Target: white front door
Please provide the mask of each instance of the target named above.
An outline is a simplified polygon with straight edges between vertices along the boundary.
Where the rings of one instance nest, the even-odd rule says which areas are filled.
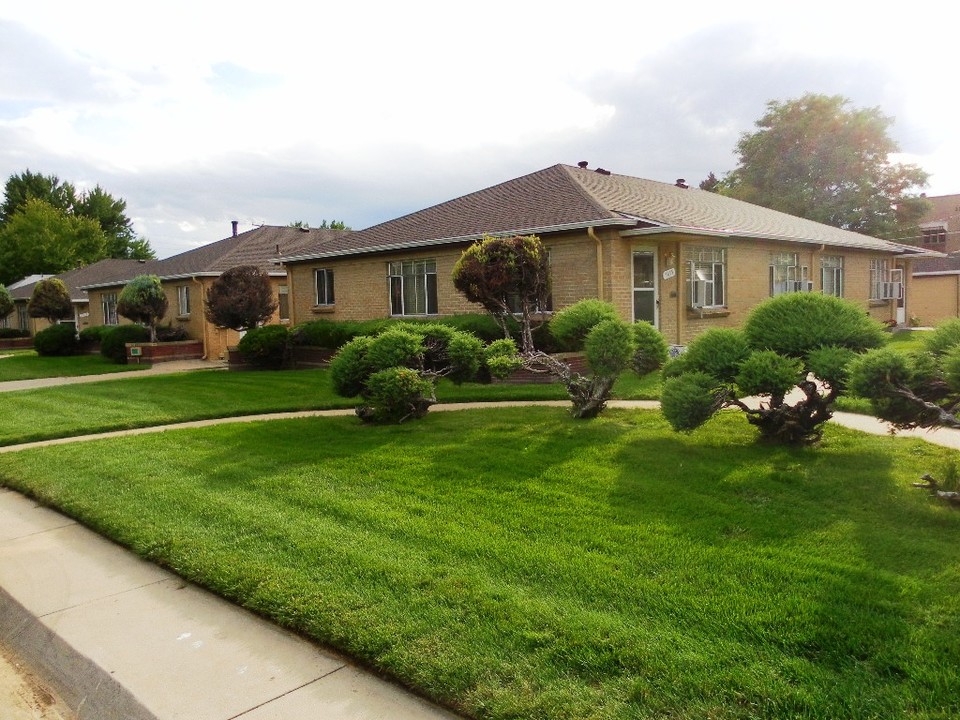
[[[642,248],[633,251],[633,317],[635,322],[644,321],[658,327],[658,301],[657,294],[658,290],[656,253],[655,249],[646,249]]]

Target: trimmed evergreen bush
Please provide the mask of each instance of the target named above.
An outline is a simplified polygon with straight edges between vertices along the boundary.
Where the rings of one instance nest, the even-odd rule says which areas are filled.
[[[79,343],[74,326],[70,324],[56,324],[36,333],[34,340],[34,348],[40,356],[65,356],[74,355],[79,352]]]
[[[29,333],[28,331],[15,328],[0,328],[0,339],[12,339],[29,337]]]
[[[372,374],[367,380],[365,391],[370,404],[358,410],[358,415],[364,420],[378,422],[401,422],[406,419],[423,417],[433,402],[432,398],[434,389],[433,383],[426,379],[415,369],[404,367],[391,367]]]
[[[652,324],[645,322],[637,322],[632,325],[634,343],[636,348],[632,363],[633,369],[638,375],[643,376],[660,368],[667,362],[669,355],[669,348],[663,336]]]
[[[150,342],[150,331],[141,325],[133,324],[125,324],[111,327],[101,335],[101,355],[118,364],[127,364],[126,343],[137,343]]]
[[[563,351],[577,351],[582,349],[586,337],[590,330],[603,320],[610,319],[619,319],[616,310],[612,304],[596,299],[584,299],[555,313],[549,323],[550,332]]]
[[[248,330],[238,344],[238,350],[245,360],[258,367],[265,369],[280,369],[285,366],[289,357],[289,331],[283,325],[268,325]]]

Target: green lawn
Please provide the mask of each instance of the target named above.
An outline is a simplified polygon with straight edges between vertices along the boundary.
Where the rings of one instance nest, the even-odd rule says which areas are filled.
[[[831,426],[817,450],[759,446],[741,414],[725,412],[692,435],[672,433],[657,412],[610,411],[596,421],[572,421],[560,407],[438,413],[400,426],[368,427],[349,417],[235,425],[71,445],[0,455],[0,481],[39,497],[140,554],[306,635],[332,645],[467,714],[479,718],[952,718],[960,714],[960,515],[908,485],[922,473],[938,471],[951,453],[918,441],[862,435]]]
[[[66,377],[135,371],[148,369],[150,365],[119,365],[99,355],[84,355],[61,357],[39,356],[32,351],[0,351],[0,356],[9,354],[9,357],[0,357],[0,382],[53,377]]]
[[[353,407],[358,401],[337,396],[333,391],[327,369],[271,372],[230,372],[198,371],[173,375],[133,378],[0,394],[0,445],[192,420],[272,412]],[[561,385],[493,385],[467,384],[459,386],[442,380],[438,387],[438,401],[443,402],[514,400],[564,400],[567,396]],[[659,373],[645,378],[623,377],[614,389],[618,397],[631,399],[656,398],[659,391]]]

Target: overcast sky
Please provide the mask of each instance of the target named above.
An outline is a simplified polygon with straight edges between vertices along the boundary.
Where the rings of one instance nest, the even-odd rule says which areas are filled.
[[[162,258],[227,236],[234,218],[244,230],[256,225],[341,219],[356,230],[555,164],[585,160],[618,173],[671,182],[682,177],[692,184],[735,167],[734,146],[773,99],[787,100],[809,92],[845,95],[855,107],[877,107],[896,120],[891,133],[904,152],[896,160],[917,163],[932,174],[928,195],[960,193],[960,95],[951,84],[960,63],[952,38],[960,10],[902,6],[885,15],[882,4],[861,2],[754,3],[606,1],[366,2],[221,2],[54,2],[5,3],[0,12],[0,181],[27,168],[88,188],[97,184],[126,201],[136,229]]]

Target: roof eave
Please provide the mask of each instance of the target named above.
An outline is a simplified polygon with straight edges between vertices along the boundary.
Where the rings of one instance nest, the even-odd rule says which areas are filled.
[[[636,221],[619,218],[609,218],[548,226],[514,229],[492,232],[485,232],[468,235],[388,244],[358,248],[354,248],[325,252],[281,257],[276,260],[282,264],[304,262],[353,255],[374,254],[444,245],[473,242],[487,236],[500,237],[514,235],[542,234],[598,227],[632,224]]]

